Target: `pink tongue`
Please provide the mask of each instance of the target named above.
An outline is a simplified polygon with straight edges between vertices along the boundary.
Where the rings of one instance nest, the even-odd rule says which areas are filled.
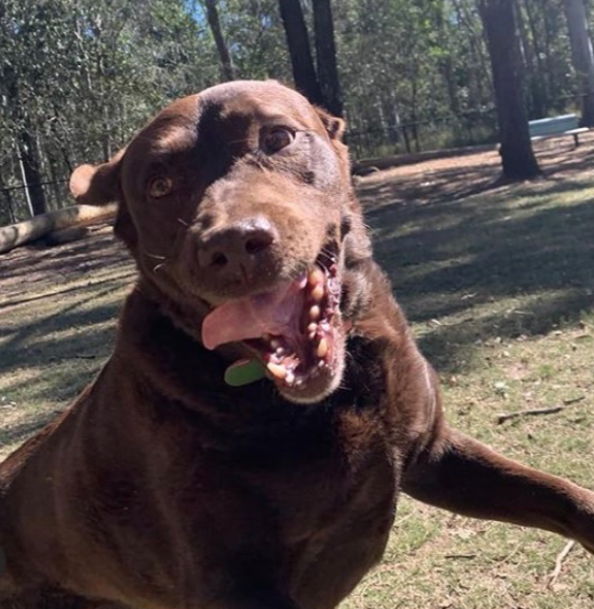
[[[303,304],[302,296],[305,279],[283,283],[273,292],[265,293],[228,302],[217,307],[203,320],[202,329],[202,342],[207,349],[214,349],[221,344],[262,337],[266,333],[274,335],[285,335],[294,333],[297,329]]]

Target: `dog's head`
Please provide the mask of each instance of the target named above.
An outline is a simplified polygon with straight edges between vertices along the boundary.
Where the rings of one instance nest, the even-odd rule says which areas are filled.
[[[303,96],[275,82],[229,82],[175,102],[160,113],[112,160],[96,167],[85,165],[74,170],[70,187],[78,202],[97,204],[115,200],[120,202],[115,228],[134,256],[143,279],[165,303],[169,314],[184,310],[182,325],[195,334],[209,350],[227,343],[239,343],[262,362],[281,393],[292,402],[313,403],[338,388],[344,368],[348,302],[354,299],[346,295],[349,272],[370,255],[370,246],[350,181],[348,152],[341,140],[344,122],[311,105]]]

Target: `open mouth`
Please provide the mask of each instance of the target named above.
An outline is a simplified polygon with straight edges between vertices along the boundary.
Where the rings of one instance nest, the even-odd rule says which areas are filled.
[[[340,316],[340,306],[341,285],[337,260],[334,254],[322,253],[309,270],[294,280],[281,282],[272,291],[254,295],[224,303],[215,308],[203,321],[202,338],[204,344],[209,350],[228,342],[242,342],[253,352],[266,368],[268,375],[285,397],[296,402],[312,402],[326,395],[335,388],[341,367],[344,333]]]

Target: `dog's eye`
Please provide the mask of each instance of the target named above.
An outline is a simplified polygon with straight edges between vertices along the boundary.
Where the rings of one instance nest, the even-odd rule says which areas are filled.
[[[275,127],[264,134],[263,141],[263,146],[266,153],[275,153],[288,146],[293,142],[295,135],[293,131],[285,127]]]
[[[149,193],[151,197],[156,198],[160,198],[168,195],[171,191],[173,187],[173,181],[169,178],[162,177],[158,177],[153,179],[149,184]]]

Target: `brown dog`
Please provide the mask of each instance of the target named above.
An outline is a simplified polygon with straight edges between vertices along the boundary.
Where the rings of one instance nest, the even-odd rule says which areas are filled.
[[[181,100],[164,109],[112,162],[77,168],[70,184],[78,201],[96,204],[120,201],[115,230],[136,260],[140,278],[124,306],[114,353],[97,379],[65,414],[9,457],[0,468],[0,543],[7,557],[7,571],[0,580],[0,608],[82,606],[105,602],[146,609],[332,609],[381,557],[391,528],[399,489],[418,499],[466,515],[542,528],[572,537],[594,553],[594,494],[569,482],[519,465],[450,429],[443,419],[435,374],[419,352],[385,278],[372,259],[370,244],[350,182],[347,149],[340,141],[344,124],[310,105],[302,96],[274,82],[233,82]]]

